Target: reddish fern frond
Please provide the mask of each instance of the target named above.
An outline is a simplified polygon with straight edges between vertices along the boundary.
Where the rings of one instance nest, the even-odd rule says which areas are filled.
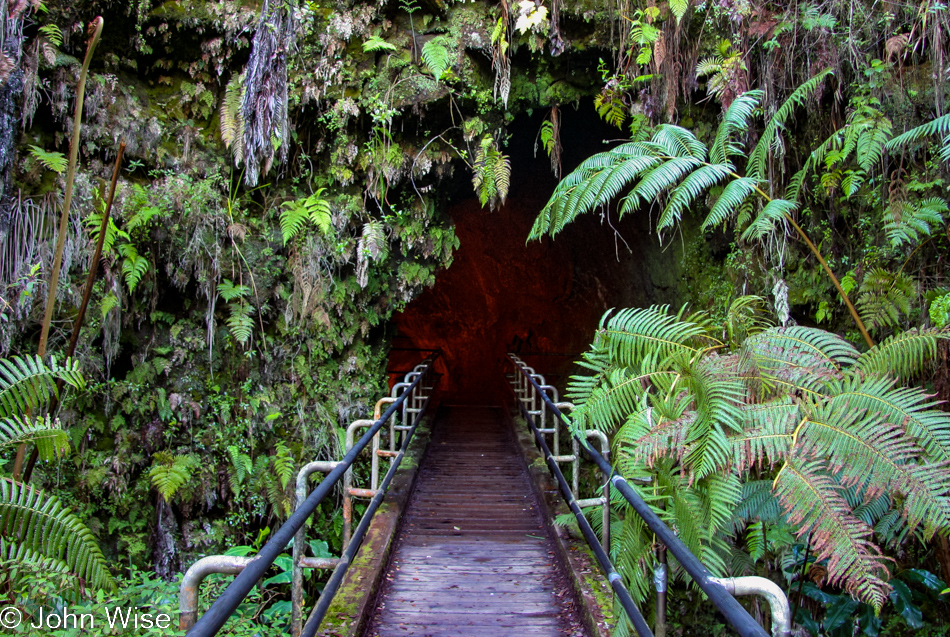
[[[788,398],[783,398],[772,402],[755,405],[748,405],[742,409],[745,425],[741,434],[731,437],[733,452],[733,461],[737,470],[743,472],[755,465],[775,464],[786,459],[791,447],[794,430],[801,420],[800,407]]]
[[[755,334],[747,339],[743,347],[748,350],[764,383],[772,382],[797,388],[810,393],[821,393],[829,382],[841,378],[842,367],[853,364],[857,357],[857,352],[854,347],[836,335],[817,329],[798,326],[791,326],[785,328],[777,327]]]
[[[652,411],[647,409],[633,414],[617,433],[615,439],[620,454],[629,458],[632,462],[645,464],[652,467],[659,458],[666,457],[678,460],[685,446],[684,442],[689,425],[693,419],[692,414],[677,420],[662,419],[656,424],[651,417]]]
[[[846,501],[841,492],[842,488],[827,471],[822,460],[803,457],[792,456],[776,478],[773,487],[790,524],[798,527],[798,536],[803,537],[811,531],[812,547],[818,560],[828,559],[828,576],[830,584],[840,584],[850,593],[879,610],[887,598],[890,588],[886,582],[889,576],[884,558],[871,540],[872,528],[852,515]]]

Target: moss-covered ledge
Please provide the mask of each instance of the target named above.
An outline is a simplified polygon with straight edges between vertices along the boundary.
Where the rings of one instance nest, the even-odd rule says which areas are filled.
[[[361,633],[370,614],[399,528],[401,519],[413,489],[420,463],[428,446],[437,408],[431,408],[418,426],[381,506],[376,513],[360,547],[321,625],[319,634],[323,637],[354,637]]]
[[[544,508],[545,520],[552,528],[552,536],[556,538],[555,545],[563,564],[567,566],[567,574],[572,585],[581,617],[590,636],[608,637],[615,624],[613,612],[613,595],[609,584],[600,569],[592,552],[585,542],[571,537],[565,528],[553,525],[555,516],[571,512],[560,494],[556,483],[549,471],[545,461],[535,445],[532,433],[521,416],[512,417],[509,411],[509,418],[520,450],[525,460],[533,488],[539,501]]]

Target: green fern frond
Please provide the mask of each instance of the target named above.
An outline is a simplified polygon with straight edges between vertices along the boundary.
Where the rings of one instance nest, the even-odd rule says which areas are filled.
[[[910,130],[888,141],[885,145],[885,149],[890,151],[905,147],[911,144],[930,136],[939,135],[943,136],[950,135],[950,113],[948,113],[936,118],[933,120]]]
[[[91,531],[54,496],[9,479],[0,477],[0,534],[5,540],[16,542],[25,550],[40,554],[50,559],[64,562],[72,573],[84,581],[86,586],[96,589],[112,591],[117,587],[108,570],[106,561]]]
[[[285,488],[295,473],[295,462],[290,450],[284,443],[278,442],[276,449],[276,454],[274,460],[274,468],[281,484],[281,488]]]
[[[901,316],[909,314],[911,307],[911,300],[916,294],[916,285],[912,278],[903,272],[896,273],[880,268],[876,268],[867,273],[862,283],[861,290],[856,302],[856,306],[864,322],[871,328],[894,327],[900,323]]]
[[[756,190],[757,185],[756,180],[746,177],[731,180],[725,187],[702,224],[702,230],[709,230],[717,226],[724,224],[732,218],[740,208]]]
[[[6,418],[33,412],[45,411],[51,396],[58,396],[56,381],[60,380],[77,389],[84,387],[84,381],[77,361],[70,359],[61,364],[52,356],[47,364],[39,356],[29,357],[14,356],[9,358],[0,358],[0,418]]]
[[[233,338],[241,345],[246,345],[249,341],[253,333],[254,323],[253,319],[249,315],[253,308],[249,305],[235,305],[231,307],[231,311],[225,322]]]
[[[251,291],[249,287],[241,284],[236,284],[229,279],[224,279],[217,286],[217,292],[225,301],[230,302],[236,300],[242,300],[247,298]]]
[[[738,471],[746,471],[755,465],[770,466],[787,459],[792,443],[794,430],[801,420],[801,414],[798,404],[786,397],[765,403],[747,405],[741,410],[744,421],[743,432],[730,437],[734,454],[733,463]]]
[[[709,150],[709,162],[713,164],[726,164],[731,157],[742,155],[743,151],[741,146],[735,139],[736,135],[745,134],[748,130],[751,119],[764,94],[762,90],[753,90],[738,96],[730,105],[723,116],[723,120],[718,127],[716,136]],[[696,75],[700,75],[698,67]]]
[[[884,227],[885,233],[892,246],[896,248],[906,243],[917,244],[921,238],[931,236],[932,232],[944,224],[944,215],[950,211],[947,203],[943,198],[933,197],[915,204],[905,202],[884,212]]]
[[[35,442],[41,460],[50,461],[62,456],[69,448],[69,438],[67,432],[63,430],[58,419],[54,421],[48,415],[29,418],[19,415],[14,415],[0,420],[0,448],[16,445],[27,442]]]
[[[868,375],[883,375],[890,374],[906,379],[919,375],[928,361],[936,357],[938,339],[950,339],[950,332],[944,329],[926,328],[912,328],[887,338],[859,356],[854,365],[855,370]]]
[[[170,501],[176,492],[190,479],[192,470],[199,464],[192,455],[173,455],[168,452],[159,452],[153,455],[153,463],[149,470],[148,475],[152,485],[166,501]]]
[[[775,522],[785,518],[778,499],[773,492],[771,480],[752,480],[743,483],[740,500],[735,508],[734,515],[737,520],[757,520]]]
[[[854,347],[839,336],[819,329],[798,326],[772,328],[750,336],[742,346],[749,360],[754,362],[764,384],[772,386],[776,385],[790,387],[811,393],[822,391],[828,382],[840,378],[842,367],[853,364],[859,355]]]
[[[123,257],[122,266],[122,273],[130,292],[133,292],[144,276],[148,271],[150,265],[148,259],[140,255],[135,246],[131,243],[123,243],[118,246],[118,252]]]
[[[748,227],[742,233],[741,238],[746,241],[761,241],[772,233],[777,223],[781,223],[795,211],[797,204],[792,201],[781,199],[771,199],[763,208]]]
[[[678,354],[696,354],[706,344],[712,341],[704,327],[692,321],[683,321],[668,313],[669,306],[653,306],[649,308],[633,308],[621,310],[615,314],[610,310],[602,318],[598,332],[602,344],[615,364],[636,368],[646,356],[654,356],[659,360],[666,360]]]
[[[380,37],[375,35],[372,35],[364,41],[362,45],[363,52],[380,52],[378,51],[388,52],[395,51],[397,47]]]
[[[733,173],[734,167],[728,164],[721,165],[709,164],[699,166],[687,174],[677,186],[670,192],[669,201],[661,214],[656,227],[658,232],[674,227],[681,221],[683,213],[694,206],[696,202],[704,192],[719,184]],[[647,180],[645,177],[638,187],[642,186]]]
[[[798,528],[797,536],[802,537],[810,533],[812,546],[817,560],[828,560],[828,583],[843,585],[848,592],[879,610],[883,605],[889,592],[886,563],[876,546],[871,542],[872,528],[852,515],[839,485],[826,471],[822,461],[792,456],[776,478],[773,487],[790,523]]]
[[[491,135],[485,135],[480,144],[473,163],[473,176],[472,181],[474,189],[482,206],[489,205],[492,210],[499,204],[505,204],[510,184],[510,159],[498,150]]]
[[[30,155],[49,170],[61,174],[65,172],[68,166],[68,160],[64,154],[56,151],[47,151],[32,144],[29,148]]]
[[[437,36],[424,44],[421,53],[422,58],[426,66],[436,80],[441,80],[451,66],[450,54],[445,44],[445,39],[441,36]]]
[[[245,124],[242,112],[242,104],[245,92],[243,73],[231,79],[225,88],[225,95],[220,108],[220,132],[226,148],[230,149],[236,164],[240,165],[244,157],[244,132]]]
[[[795,109],[802,105],[819,87],[822,81],[833,72],[829,68],[818,73],[795,89],[770,119],[763,133],[749,157],[747,176],[760,181],[765,180],[768,174],[768,159],[776,138],[785,126]]]
[[[677,24],[684,17],[690,5],[690,0],[671,0],[669,4],[670,11],[676,19]]]

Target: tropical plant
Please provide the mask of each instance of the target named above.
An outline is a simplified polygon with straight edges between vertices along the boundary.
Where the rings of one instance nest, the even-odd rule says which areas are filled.
[[[576,406],[570,418],[577,431],[593,428],[612,434],[617,467],[626,477],[647,478],[651,484],[636,488],[713,572],[724,575],[735,560],[728,539],[759,521],[791,526],[819,560],[827,559],[827,580],[879,610],[888,597],[888,562],[874,538],[874,533],[896,542],[917,534],[925,540],[950,528],[950,476],[945,468],[950,459],[950,414],[939,410],[923,388],[900,386],[895,380],[916,375],[950,333],[933,329],[902,332],[862,354],[840,337],[816,328],[751,326],[750,335],[731,348],[720,337],[722,330],[701,316],[671,315],[666,306],[607,313],[582,364],[594,375],[572,377],[567,394]],[[623,571],[642,597],[648,589],[646,571],[652,571],[652,537],[633,515],[627,516],[612,548]]]
[[[113,589],[114,585],[103,555],[91,531],[54,496],[11,478],[0,475],[0,558],[73,574],[88,586],[99,589]],[[54,358],[47,362],[39,357],[15,357],[0,360],[0,450],[28,442],[36,442],[41,460],[52,460],[62,455],[68,448],[68,434],[45,413],[53,400],[59,396],[57,381],[74,388],[84,387],[83,379],[76,361],[68,360],[60,365]]]
[[[217,291],[228,304],[229,314],[226,323],[233,338],[241,345],[246,345],[250,339],[253,332],[254,322],[250,315],[254,308],[248,301],[251,291],[248,286],[241,284],[236,284],[227,278],[217,285]]]
[[[763,95],[762,91],[750,91],[736,98],[725,112],[712,144],[708,148],[690,130],[674,125],[661,125],[655,128],[650,140],[626,142],[608,151],[593,155],[560,182],[533,225],[529,239],[537,239],[546,234],[554,236],[579,215],[607,206],[625,190],[630,189],[620,200],[618,211],[620,217],[665,198],[665,204],[656,225],[660,237],[679,223],[685,211],[693,207],[703,194],[715,187],[722,187],[721,193],[702,223],[702,229],[710,229],[734,220],[744,241],[761,241],[772,235],[778,225],[790,224],[817,259],[836,288],[869,347],[874,344],[853,304],[819,250],[792,215],[798,208],[794,200],[773,197],[768,191],[768,166],[773,147],[778,143],[780,133],[797,106],[802,105],[830,72],[826,69],[797,88],[767,123],[753,150],[748,154],[741,142]],[[747,157],[744,176],[732,161]]]
[[[498,205],[504,204],[509,190],[511,169],[509,157],[498,150],[492,135],[485,135],[481,141],[473,163],[473,185],[482,207],[488,205],[492,210]]]
[[[148,475],[152,485],[166,501],[170,501],[176,492],[190,479],[192,470],[199,464],[195,458],[189,454],[175,455],[166,451],[154,453],[152,466],[149,470]]]
[[[284,202],[280,214],[280,223],[283,239],[285,245],[296,236],[297,236],[308,221],[317,227],[324,234],[329,233],[331,225],[332,215],[330,203],[323,195],[325,188],[319,188],[310,195],[305,198]]]

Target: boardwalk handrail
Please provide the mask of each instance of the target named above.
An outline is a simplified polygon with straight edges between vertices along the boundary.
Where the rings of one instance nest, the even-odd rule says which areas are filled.
[[[216,634],[284,549],[320,503],[330,492],[363,450],[386,423],[410,398],[415,405],[417,397],[416,389],[431,372],[437,354],[424,361],[424,373],[413,372],[414,379],[406,385],[404,391],[374,423],[315,488],[306,499],[243,569],[208,610],[187,633],[187,637],[211,637]],[[330,582],[336,581],[332,590],[326,587],[318,602],[318,607],[330,604],[323,598],[332,596],[352,556],[345,555],[352,547],[358,547],[370,519],[380,503],[375,498],[367,510]],[[400,452],[377,493],[380,501],[402,456]],[[317,608],[306,625],[304,634],[314,634],[318,625],[312,625]],[[401,451],[404,452],[412,431],[404,437]],[[420,418],[414,417],[413,428]],[[427,406],[429,397],[424,401]]]
[[[585,440],[575,436],[571,436],[609,479],[609,483],[620,493],[649,528],[674,556],[741,637],[768,637],[766,631],[735,599],[702,563],[659,517],[625,479],[613,469],[609,462]],[[584,535],[592,549],[625,611],[641,637],[652,637],[652,632],[624,586],[621,578],[598,543],[596,536],[577,504],[575,497],[548,446],[521,397],[516,395],[521,410],[545,456],[548,465],[558,482],[564,497],[578,521]],[[556,420],[567,425],[561,411],[542,388],[543,379],[515,355],[508,355],[516,371],[515,381],[531,389],[531,401],[538,396]],[[542,379],[542,384],[536,381],[537,376]]]

